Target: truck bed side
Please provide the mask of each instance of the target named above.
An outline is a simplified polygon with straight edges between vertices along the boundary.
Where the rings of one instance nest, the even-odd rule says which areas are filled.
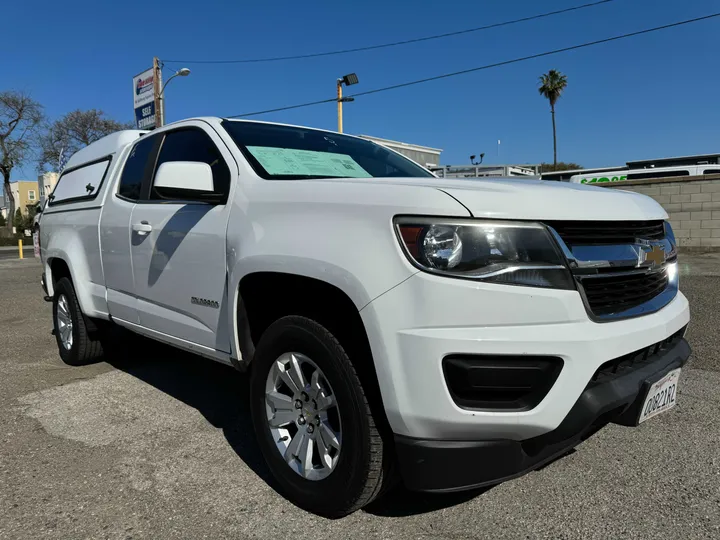
[[[53,284],[59,277],[67,276],[72,279],[83,313],[88,317],[104,319],[108,318],[105,283],[102,263],[99,224],[105,200],[116,184],[119,172],[130,146],[125,144],[115,152],[89,162],[66,168],[57,185],[62,186],[63,177],[84,168],[89,171],[93,164],[109,160],[108,166],[93,196],[64,198],[59,200],[50,200],[43,214],[40,233],[41,254],[49,295],[54,295]],[[56,187],[53,195],[62,191]],[[90,179],[88,185],[94,180]]]

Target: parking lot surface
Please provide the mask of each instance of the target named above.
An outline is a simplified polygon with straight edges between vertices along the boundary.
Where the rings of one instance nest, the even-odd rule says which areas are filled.
[[[0,246],[0,260],[10,260],[17,259],[19,252],[18,247],[14,246]],[[27,241],[23,247],[23,256],[26,258],[33,258],[34,250],[33,245],[31,239],[28,246]]]
[[[247,378],[227,367],[137,338],[122,341],[106,362],[80,368],[65,367],[58,356],[51,330],[51,306],[43,301],[39,281],[42,267],[34,260],[0,260],[0,539],[154,539],[287,538],[296,539],[393,538],[403,539],[530,538],[720,538],[720,316],[720,257],[716,255],[683,256],[681,288],[691,301],[692,319],[688,337],[695,354],[681,376],[678,407],[634,429],[609,426],[565,457],[523,477],[480,492],[440,496],[415,494],[398,489],[366,509],[341,520],[329,520],[305,513],[279,496],[255,444],[248,413]]]

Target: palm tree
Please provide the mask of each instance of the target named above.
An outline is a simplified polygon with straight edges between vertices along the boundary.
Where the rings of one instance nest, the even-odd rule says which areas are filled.
[[[540,85],[538,89],[541,95],[548,99],[550,105],[552,118],[553,134],[554,160],[554,165],[557,165],[557,149],[556,134],[555,111],[555,105],[567,85],[567,77],[556,70],[549,70],[548,73],[539,77]]]

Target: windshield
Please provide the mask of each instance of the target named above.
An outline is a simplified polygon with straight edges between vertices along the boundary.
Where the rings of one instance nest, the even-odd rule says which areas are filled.
[[[242,121],[224,121],[223,125],[259,176],[266,179],[279,180],[328,178],[372,178],[383,177],[402,178],[433,177],[429,171],[396,153],[370,141],[334,133],[305,128]]]

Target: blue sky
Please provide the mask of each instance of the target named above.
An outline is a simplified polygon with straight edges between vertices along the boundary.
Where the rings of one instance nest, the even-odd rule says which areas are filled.
[[[566,73],[570,85],[557,106],[558,158],[588,167],[621,164],[628,160],[720,151],[720,125],[718,51],[719,18],[667,31],[365,97],[345,106],[345,131],[443,148],[443,163],[466,163],[470,154],[486,153],[486,162],[534,163],[552,160],[551,119],[547,102],[537,94],[537,77],[551,68]],[[380,1],[236,2],[174,0],[109,2],[31,0],[5,3],[2,18],[20,23],[3,26],[3,53],[0,88],[29,90],[52,119],[76,108],[99,108],[118,120],[132,121],[131,77],[150,66],[155,55],[163,59],[230,59],[306,53],[376,44],[463,29],[582,4],[591,0]],[[298,61],[232,65],[167,63],[165,74],[185,65],[193,70],[191,76],[174,80],[166,91],[168,121],[199,115],[231,115],[332,97],[336,77],[355,71],[360,78],[359,91],[488,64],[720,11],[720,2],[704,0],[616,0],[611,3],[545,19],[439,40],[373,51]],[[336,129],[335,103],[264,115],[259,119]],[[36,176],[32,163],[14,172],[13,179]],[[498,157],[496,140],[502,140]]]

